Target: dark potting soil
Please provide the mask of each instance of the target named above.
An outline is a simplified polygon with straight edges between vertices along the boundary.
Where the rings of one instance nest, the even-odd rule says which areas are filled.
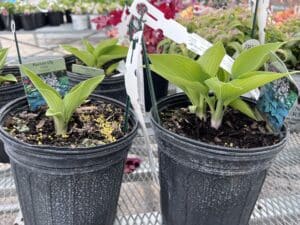
[[[182,136],[207,143],[209,144],[223,146],[233,148],[244,148],[244,149],[267,146],[273,145],[281,141],[281,137],[270,132],[266,127],[266,123],[262,121],[258,122],[254,121],[241,113],[230,109],[224,116],[222,126],[217,130],[210,127],[210,119],[208,118],[205,122],[200,120],[195,114],[190,113],[187,108],[176,108],[174,109],[168,109],[162,112],[161,115],[162,126],[170,131]]]
[[[35,145],[48,145],[62,147],[69,147],[73,148],[80,147],[92,147],[105,144],[112,143],[126,135],[122,130],[122,126],[124,110],[115,105],[102,102],[88,102],[79,107],[73,115],[68,127],[68,131],[67,135],[61,136],[62,135],[57,136],[55,133],[55,129],[53,119],[45,115],[46,107],[41,108],[36,112],[30,112],[28,108],[24,108],[13,115],[9,115],[6,119],[4,125],[4,129],[16,138],[24,142]]]

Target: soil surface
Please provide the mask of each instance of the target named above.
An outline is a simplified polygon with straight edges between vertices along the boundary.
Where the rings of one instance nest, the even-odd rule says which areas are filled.
[[[7,117],[4,126],[7,132],[16,138],[24,142],[35,145],[49,145],[53,146],[77,148],[78,147],[91,147],[111,143],[125,136],[122,130],[122,126],[124,115],[124,110],[115,105],[102,102],[97,102],[93,101],[84,104],[77,109],[69,123],[67,135],[61,136],[62,135],[57,136],[55,133],[55,129],[53,119],[45,115],[46,107],[39,109],[38,112],[30,112],[27,108]]]
[[[256,122],[239,112],[232,110],[228,110],[224,116],[222,126],[217,130],[210,127],[210,117],[206,121],[202,121],[194,114],[190,113],[187,108],[176,108],[174,109],[169,109],[161,112],[161,116],[162,126],[170,131],[185,137],[204,142],[210,144],[234,148],[242,148],[244,149],[267,146],[273,145],[281,141],[281,137],[270,132],[266,127],[266,122]]]

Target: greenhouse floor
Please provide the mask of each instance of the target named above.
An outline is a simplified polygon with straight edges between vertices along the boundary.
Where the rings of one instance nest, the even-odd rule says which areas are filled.
[[[295,133],[290,135],[288,145],[284,151],[279,155],[269,172],[261,194],[254,211],[251,220],[250,225],[300,225],[300,153],[299,149],[300,145],[300,135]],[[118,209],[115,225],[162,225],[161,220],[159,202],[159,186],[153,181],[146,150],[143,146],[143,137],[138,136],[135,141],[131,149],[130,153],[138,156],[143,160],[141,166],[136,172],[124,176],[119,200]],[[0,225],[23,225],[22,218],[19,212],[18,202],[12,176],[9,165],[0,165]],[[156,153],[156,144],[153,136],[151,136],[152,148]],[[157,169],[157,154],[154,154],[156,162],[156,171]]]

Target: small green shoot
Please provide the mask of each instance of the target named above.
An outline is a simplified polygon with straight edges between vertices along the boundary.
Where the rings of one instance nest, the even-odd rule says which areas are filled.
[[[54,121],[56,131],[56,135],[66,135],[68,127],[68,124],[72,116],[75,111],[91,94],[94,90],[101,82],[104,78],[104,75],[97,76],[84,81],[75,86],[62,98],[58,92],[52,87],[48,85],[35,73],[24,66],[21,66],[21,69],[24,74],[26,74],[33,84],[43,97],[48,105],[48,109],[46,113],[46,116],[52,117]]]

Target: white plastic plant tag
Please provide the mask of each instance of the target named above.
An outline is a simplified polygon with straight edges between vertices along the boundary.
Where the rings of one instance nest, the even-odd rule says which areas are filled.
[[[123,10],[123,13],[121,19],[121,23],[118,24],[117,29],[118,27],[118,32],[119,44],[125,44],[123,43],[127,41],[125,40],[128,40],[127,36],[128,26],[130,22],[131,18],[131,15],[126,13],[128,12],[128,6],[125,6]]]
[[[268,8],[270,4],[270,0],[260,0],[258,4],[259,4],[258,8],[257,17],[257,22],[259,30],[259,39],[261,44],[264,44],[265,42],[265,30],[267,22],[268,14]]]
[[[208,41],[198,35],[194,33],[188,33],[186,27],[185,27],[174,20],[170,19],[166,19],[163,13],[154,6],[145,0],[135,0],[132,4],[129,10],[131,14],[139,18],[140,16],[138,9],[140,5],[144,5],[147,7],[147,11],[143,18],[147,25],[154,29],[158,29],[162,30],[164,35],[179,44],[186,44],[187,48],[192,51],[199,55],[203,55],[208,48],[213,45]],[[222,68],[231,73],[231,68],[233,64],[234,60],[230,57],[226,56],[223,61],[221,65]]]
[[[129,97],[130,97],[131,103],[141,127],[145,140],[145,147],[147,151],[150,162],[150,166],[152,171],[152,175],[154,180],[158,185],[158,179],[156,175],[156,169],[154,161],[154,157],[150,143],[149,137],[144,118],[142,108],[140,103],[141,101],[141,96],[139,96],[139,79],[137,78],[143,77],[142,62],[142,41],[143,31],[137,31],[134,35],[129,48],[126,60],[125,83],[126,90]],[[144,90],[143,85],[140,89]]]

